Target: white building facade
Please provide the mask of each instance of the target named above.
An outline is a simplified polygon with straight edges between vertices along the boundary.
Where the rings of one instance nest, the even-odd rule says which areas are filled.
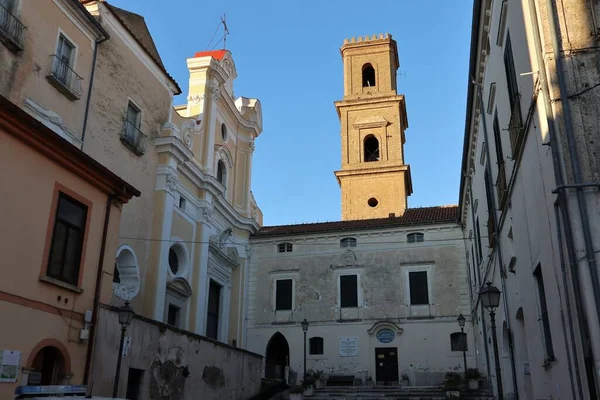
[[[600,293],[596,252],[600,245],[597,182],[598,162],[594,159],[597,151],[598,92],[587,89],[596,86],[599,66],[595,49],[598,8],[590,2],[538,0],[514,1],[474,1],[469,85],[460,195],[460,216],[464,231],[472,297],[472,310],[479,368],[489,377],[497,394],[500,386],[505,398],[597,399],[600,373],[600,326],[598,320]],[[496,313],[498,360],[494,358],[493,337],[488,311],[483,308],[477,293],[488,281],[503,292]]]

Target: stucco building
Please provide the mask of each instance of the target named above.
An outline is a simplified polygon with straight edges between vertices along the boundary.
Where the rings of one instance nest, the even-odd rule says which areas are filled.
[[[524,398],[596,399],[599,395],[600,345],[598,263],[599,233],[597,135],[599,94],[597,90],[600,67],[597,57],[599,9],[596,2],[561,0],[491,1],[474,1],[467,109],[460,191],[460,217],[464,228],[471,289],[471,300],[479,368],[488,375],[497,393],[499,376],[505,398]],[[497,313],[499,360],[494,359],[489,317],[478,298],[478,289],[489,281],[503,292]],[[496,360],[501,368],[496,371]]]
[[[303,332],[300,324],[305,318],[309,323],[307,338],[307,369],[323,370],[330,375],[366,384],[368,380],[380,383],[397,383],[405,373],[413,385],[441,384],[447,371],[463,368],[462,352],[452,352],[452,334],[459,330],[457,318],[460,313],[468,314],[469,304],[465,257],[457,206],[407,209],[407,198],[412,191],[409,166],[405,162],[403,147],[408,124],[404,96],[398,94],[395,77],[399,64],[396,42],[387,34],[347,39],[341,49],[344,68],[344,100],[335,103],[341,123],[342,169],[335,172],[342,191],[342,221],[320,223],[265,227],[252,235],[248,307],[248,350],[265,355],[265,376],[280,378],[290,371],[290,378],[300,380],[303,372]],[[472,332],[467,329],[469,361],[473,362]]]

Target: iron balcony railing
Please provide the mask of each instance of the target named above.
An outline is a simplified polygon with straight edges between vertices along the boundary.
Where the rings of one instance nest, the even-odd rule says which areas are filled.
[[[12,15],[10,11],[0,4],[0,40],[5,43],[5,45],[14,51],[24,50],[24,33],[27,28],[21,23],[19,19]]]
[[[496,183],[497,192],[499,204],[499,208],[501,211],[504,207],[507,197],[508,190],[507,189],[507,185],[505,169],[505,163],[500,163]]]
[[[56,55],[51,55],[51,65],[46,78],[60,91],[71,100],[75,100],[81,98],[81,84],[82,78],[69,66],[69,61]]]
[[[139,156],[145,154],[147,145],[147,137],[140,131],[136,125],[125,118],[124,121],[124,126],[121,135],[121,139],[122,143],[128,147],[132,151]]]
[[[524,134],[524,130],[521,111],[520,94],[517,93],[513,98],[511,104],[511,113],[509,125],[510,139],[513,156],[515,158],[521,146]]]

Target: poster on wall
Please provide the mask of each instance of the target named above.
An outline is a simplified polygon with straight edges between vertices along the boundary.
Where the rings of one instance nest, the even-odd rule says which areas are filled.
[[[358,342],[356,337],[340,337],[339,342],[339,357],[358,357]]]
[[[12,383],[17,381],[17,372],[20,362],[21,352],[14,350],[4,350],[0,349],[0,382],[8,382]]]

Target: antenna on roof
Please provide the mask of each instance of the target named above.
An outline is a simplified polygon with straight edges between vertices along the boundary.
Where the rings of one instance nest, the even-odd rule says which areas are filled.
[[[221,23],[223,24],[224,32],[224,37],[223,35],[224,43],[224,49],[226,49],[226,46],[227,36],[229,33],[229,32],[226,21],[226,16],[224,13],[223,16],[221,18]]]

